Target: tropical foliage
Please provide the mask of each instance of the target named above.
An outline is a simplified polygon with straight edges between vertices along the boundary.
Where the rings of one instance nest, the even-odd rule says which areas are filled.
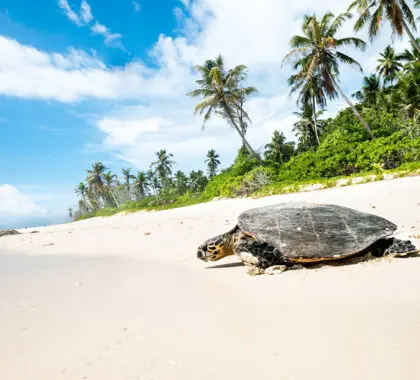
[[[271,138],[257,150],[252,147],[246,136],[251,127],[251,117],[246,108],[248,98],[257,92],[256,88],[246,84],[248,70],[244,64],[227,69],[221,55],[195,67],[199,77],[195,82],[196,88],[187,94],[200,100],[193,110],[203,116],[203,129],[212,115],[222,119],[236,131],[240,138],[241,145],[232,164],[221,169],[221,157],[211,146],[203,154],[202,162],[187,173],[177,168],[173,155],[164,148],[155,153],[153,162],[136,173],[123,168],[120,178],[100,162],[93,163],[87,171],[85,179],[74,189],[79,198],[77,208],[67,209],[75,219],[98,215],[110,215],[123,210],[133,211],[141,209],[184,206],[221,197],[246,196],[257,192],[267,194],[288,188],[294,189],[299,183],[315,181],[329,181],[333,184],[336,177],[362,175],[372,172],[381,177],[386,170],[396,170],[401,167],[420,167],[420,40],[413,35],[416,31],[416,22],[409,4],[403,0],[355,0],[348,9],[358,13],[353,27],[357,32],[367,26],[369,40],[374,39],[384,22],[389,23],[395,35],[406,35],[410,40],[410,48],[400,52],[390,45],[376,58],[376,71],[364,73],[360,88],[352,94],[353,102],[346,95],[340,85],[340,73],[342,65],[350,65],[362,71],[360,64],[352,57],[351,48],[362,50],[368,46],[362,39],[351,36],[340,36],[344,23],[351,19],[351,13],[315,15],[306,15],[302,23],[301,33],[290,39],[290,51],[282,61],[291,62],[293,71],[288,80],[291,96],[296,95],[298,110],[291,112],[295,119],[285,130],[274,130]],[[340,96],[349,105],[331,117],[327,118],[328,103]],[[294,133],[296,141],[290,141],[290,132]],[[415,0],[414,5],[420,7],[420,0]]]
[[[237,132],[242,140],[244,146],[248,149],[251,154],[259,160],[259,157],[246,139],[245,134],[247,127],[244,123],[251,121],[243,107],[245,99],[258,91],[255,87],[244,86],[247,76],[245,65],[240,65],[228,70],[225,67],[223,58],[219,55],[215,60],[208,60],[202,65],[195,66],[196,71],[200,74],[201,78],[196,81],[198,88],[189,92],[188,95],[194,97],[201,97],[202,99],[195,107],[195,112],[204,113],[204,117],[203,128],[213,113],[217,114],[227,121]]]

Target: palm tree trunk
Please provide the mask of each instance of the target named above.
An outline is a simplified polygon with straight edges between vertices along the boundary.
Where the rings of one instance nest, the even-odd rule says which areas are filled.
[[[262,166],[262,161],[260,157],[258,155],[253,149],[248,142],[240,129],[235,122],[233,117],[229,109],[226,105],[223,105],[225,111],[229,118],[229,120],[232,124],[240,136],[244,145],[251,154],[251,155],[255,157]]]
[[[317,129],[317,123],[316,108],[315,99],[313,95],[312,98],[312,104],[313,116],[314,130],[316,138],[318,145],[320,145],[320,142]]]
[[[330,77],[335,87],[342,97],[348,104],[352,109],[356,116],[370,135],[373,140],[374,136],[372,130],[357,110],[355,106],[353,104],[344,93],[339,86],[332,75],[328,72],[328,74]]]
[[[111,194],[112,195],[114,200],[117,207],[118,208],[120,207],[118,202],[112,190],[111,189],[109,190]]]
[[[403,22],[403,26],[406,32],[409,36],[411,40],[411,41],[415,47],[418,51],[420,54],[420,46],[416,39],[412,33],[410,29],[406,23],[404,19],[401,21]]]

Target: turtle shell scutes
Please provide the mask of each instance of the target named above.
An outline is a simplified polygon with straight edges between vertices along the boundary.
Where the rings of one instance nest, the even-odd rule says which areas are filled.
[[[287,202],[248,210],[239,215],[238,226],[242,231],[255,237],[257,241],[262,241],[277,247],[284,256],[291,261],[302,262],[309,262],[338,259],[353,255],[367,248],[378,240],[393,234],[397,228],[395,224],[379,216],[336,205],[299,202]]]

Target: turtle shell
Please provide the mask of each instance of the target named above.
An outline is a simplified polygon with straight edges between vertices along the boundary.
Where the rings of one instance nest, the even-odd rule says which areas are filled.
[[[338,259],[354,255],[368,247],[380,239],[392,235],[397,228],[395,224],[379,216],[336,205],[299,202],[287,202],[248,210],[239,215],[238,226],[244,233],[250,235],[258,241],[265,242],[276,247],[289,260],[293,262],[312,262]]]

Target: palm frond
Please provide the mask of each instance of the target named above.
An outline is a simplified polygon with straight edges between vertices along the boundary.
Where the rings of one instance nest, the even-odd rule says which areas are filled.
[[[392,4],[393,5],[389,5],[385,8],[385,12],[389,21],[391,22],[391,26],[394,33],[400,36],[402,36],[403,32],[403,14],[400,7],[396,4],[395,0]]]
[[[348,38],[343,38],[336,40],[336,46],[338,47],[347,45],[348,46],[353,46],[363,51],[364,51],[367,45],[366,42],[359,38],[351,37],[346,37]]]
[[[356,66],[361,70],[359,71],[363,72],[363,69],[359,62],[356,61],[356,60],[345,54],[340,52],[337,52],[337,58],[342,62],[351,65]]]
[[[200,111],[200,115],[203,113],[206,108],[214,106],[217,104],[217,101],[214,96],[212,96],[204,99],[195,106],[194,111],[195,112],[196,112]]]
[[[310,47],[312,44],[310,39],[306,37],[297,35],[296,35],[292,37],[290,41],[290,47],[295,48],[299,48]]]
[[[365,25],[369,20],[371,17],[371,9],[373,6],[373,4],[369,5],[371,6],[368,6],[362,10],[354,26],[354,30],[356,31],[360,31]]]
[[[384,7],[383,3],[380,3],[380,4],[376,11],[372,14],[368,32],[371,40],[376,36],[378,32],[382,22]]]
[[[347,20],[351,18],[351,14],[347,12],[341,14],[337,17],[335,19],[332,23],[327,32],[326,35],[333,37],[337,32],[338,30],[342,28],[343,23]]]
[[[407,22],[415,31],[417,30],[415,20],[413,13],[405,0],[398,0],[398,2],[404,18]],[[420,7],[420,1],[415,2],[415,8]]]

